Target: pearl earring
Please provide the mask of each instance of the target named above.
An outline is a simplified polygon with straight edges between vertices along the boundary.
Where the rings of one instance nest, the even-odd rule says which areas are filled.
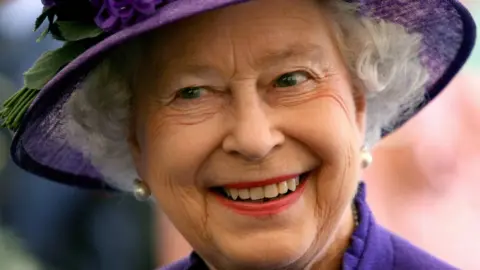
[[[361,165],[363,169],[368,168],[366,167],[370,166],[373,161],[373,157],[369,150],[365,147],[362,147],[361,152]]]
[[[151,195],[151,194],[150,190],[148,186],[145,182],[138,179],[136,179],[134,183],[133,194],[135,198],[139,201],[145,201],[149,199]]]

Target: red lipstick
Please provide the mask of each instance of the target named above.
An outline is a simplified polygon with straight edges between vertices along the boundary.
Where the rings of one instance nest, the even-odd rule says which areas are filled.
[[[215,196],[219,201],[223,205],[239,214],[257,217],[278,214],[287,209],[295,203],[302,195],[306,185],[306,181],[302,181],[296,188],[296,190],[278,199],[274,199],[274,200],[263,203],[259,202],[250,202],[231,200],[226,198],[219,194],[215,194]]]
[[[301,176],[297,174],[293,175],[287,175],[273,178],[265,180],[252,182],[244,182],[240,183],[228,184],[222,187],[228,188],[243,189],[265,186],[272,184],[274,184],[289,180]]]

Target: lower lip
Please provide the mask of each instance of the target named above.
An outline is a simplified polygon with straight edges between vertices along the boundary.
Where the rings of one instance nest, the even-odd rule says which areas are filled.
[[[228,199],[220,195],[215,193],[215,197],[220,201],[220,203],[236,212],[237,213],[243,215],[258,217],[265,216],[274,215],[278,214],[287,209],[295,203],[302,195],[306,185],[306,180],[303,180],[297,187],[295,191],[279,199],[278,199],[264,203],[253,203],[240,201],[236,201]]]

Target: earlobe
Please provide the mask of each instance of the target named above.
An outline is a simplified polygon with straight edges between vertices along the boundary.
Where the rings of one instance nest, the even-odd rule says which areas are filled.
[[[364,139],[364,135],[366,131],[366,116],[367,106],[366,97],[364,91],[359,90],[355,91],[357,92],[354,96],[355,112],[355,116],[357,128],[362,137],[362,142]]]
[[[134,131],[133,130],[135,129],[130,129],[132,130],[129,135],[127,140],[132,158],[133,161],[138,174],[141,176],[141,165],[140,167],[141,161],[141,149],[140,144],[138,140],[138,137]]]
[[[144,179],[141,174],[142,174],[142,168],[141,164],[142,154],[141,142],[140,140],[141,136],[138,131],[139,129],[138,123],[142,120],[137,119],[138,113],[136,106],[132,106],[130,122],[128,126],[129,128],[128,132],[127,141],[134,165],[138,175],[140,178]]]

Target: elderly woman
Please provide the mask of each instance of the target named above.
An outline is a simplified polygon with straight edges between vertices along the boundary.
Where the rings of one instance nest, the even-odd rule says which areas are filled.
[[[46,32],[67,43],[60,50],[45,54],[25,76],[25,87],[5,103],[2,113],[5,126],[17,132],[12,146],[12,158],[22,168],[50,179],[87,188],[111,189],[131,192],[139,199],[152,198],[196,251],[190,256],[166,269],[451,269],[452,268],[377,225],[365,201],[365,187],[360,181],[361,170],[372,161],[367,149],[380,139],[382,132],[420,107],[425,96],[431,98],[443,88],[465,62],[474,42],[474,24],[468,12],[457,2],[448,0],[371,1],[309,0],[245,1],[233,0],[119,1],[45,1],[46,7],[36,26],[47,20],[49,24]]]

